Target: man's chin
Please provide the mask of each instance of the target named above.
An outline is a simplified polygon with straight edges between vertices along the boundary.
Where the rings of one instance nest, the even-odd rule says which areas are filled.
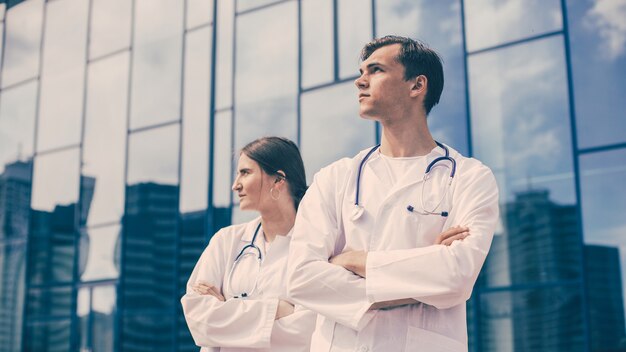
[[[380,119],[372,114],[366,111],[361,110],[359,113],[359,116],[363,119],[373,121],[379,121]]]

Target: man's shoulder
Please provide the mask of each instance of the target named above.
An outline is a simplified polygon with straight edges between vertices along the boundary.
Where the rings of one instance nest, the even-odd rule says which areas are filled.
[[[461,179],[467,180],[486,179],[496,179],[491,169],[481,161],[473,157],[467,157],[463,155],[454,149],[450,148],[450,154],[455,160],[457,164],[457,173]]]
[[[481,170],[491,172],[490,168],[480,161],[480,160],[473,157],[469,157],[462,154],[458,151],[450,147],[448,147],[450,151],[450,155],[455,159],[457,163],[457,167],[467,170],[475,170],[479,171]]]

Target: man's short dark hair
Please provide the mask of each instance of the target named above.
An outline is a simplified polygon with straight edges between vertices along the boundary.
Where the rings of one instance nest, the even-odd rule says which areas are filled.
[[[382,47],[395,44],[401,44],[400,54],[395,58],[405,67],[404,79],[408,81],[415,78],[420,75],[427,77],[427,90],[424,102],[424,106],[427,116],[433,106],[438,103],[443,89],[444,79],[442,61],[439,55],[422,42],[405,37],[390,35],[375,39],[365,45],[361,52],[361,60],[366,60],[373,52]]]

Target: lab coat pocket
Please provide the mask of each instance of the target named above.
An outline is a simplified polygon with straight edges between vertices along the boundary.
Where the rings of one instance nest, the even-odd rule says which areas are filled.
[[[422,246],[426,246],[434,244],[437,235],[443,232],[445,223],[447,218],[439,215],[428,215],[418,214],[412,213],[413,220],[416,224],[418,228],[420,241]]]
[[[408,326],[406,340],[405,351],[444,352],[467,352],[467,345],[448,337],[431,331],[416,327]]]

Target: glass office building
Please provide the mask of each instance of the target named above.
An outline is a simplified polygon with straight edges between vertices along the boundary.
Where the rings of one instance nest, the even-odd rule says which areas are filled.
[[[626,351],[625,295],[626,259],[626,99],[626,0],[152,0],[8,0],[0,4],[0,351],[196,351],[178,304],[193,266],[216,228],[252,218],[239,210],[230,190],[236,151],[249,141],[264,135],[281,135],[297,141],[303,153],[309,182],[320,167],[378,142],[380,127],[359,118],[354,80],[358,74],[358,53],[363,44],[375,36],[398,34],[421,39],[440,52],[444,60],[446,81],[441,103],[433,109],[428,121],[435,138],[489,165],[496,175],[500,186],[501,219],[489,255],[467,307],[470,351]]]

